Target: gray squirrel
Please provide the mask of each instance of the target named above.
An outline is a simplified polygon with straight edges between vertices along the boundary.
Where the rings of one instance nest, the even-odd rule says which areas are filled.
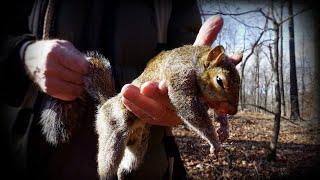
[[[209,108],[231,115],[237,112],[240,81],[239,75],[235,67],[242,60],[242,56],[237,60],[231,60],[225,55],[223,46],[212,48],[208,46],[195,46],[187,45],[182,47],[167,51],[162,52],[150,60],[142,74],[131,83],[139,88],[144,83],[148,81],[156,81],[165,80],[168,91],[169,98],[173,109],[187,126],[210,144],[210,152],[217,152],[220,148],[220,143],[216,131],[208,114]],[[96,117],[96,131],[98,135],[98,153],[97,157],[98,167],[98,173],[101,179],[112,179],[116,176],[120,179],[124,178],[126,174],[137,168],[142,162],[148,146],[150,125],[140,120],[123,105],[121,99],[121,94],[114,95],[115,91],[112,76],[110,64],[108,60],[103,57],[96,54],[90,54],[90,71],[88,75],[88,80],[86,84],[87,95],[98,102]],[[43,126],[43,132],[46,136],[48,141],[55,145],[61,142],[67,142],[70,137],[74,128],[71,124],[82,113],[77,109],[85,107],[85,96],[73,102],[65,102],[52,98],[46,101],[42,113],[40,122]],[[52,127],[52,122],[60,122],[59,126]]]

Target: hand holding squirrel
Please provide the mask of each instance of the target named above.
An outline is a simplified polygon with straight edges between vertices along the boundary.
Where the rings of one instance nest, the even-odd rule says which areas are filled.
[[[174,126],[180,124],[181,120],[174,111],[170,111],[169,98],[167,94],[167,88],[162,80],[160,83],[156,82],[147,82],[142,85],[141,89],[131,84],[125,85],[122,89],[122,100],[127,109],[128,109],[141,119],[150,124],[168,126]],[[215,16],[208,19],[202,26],[193,45],[195,46],[204,45],[211,46],[215,40],[223,25],[223,19],[219,16]],[[228,58],[231,61],[238,61],[242,58],[238,55],[234,55]],[[226,134],[223,139],[227,139],[229,137],[227,133],[223,133]],[[226,131],[218,131],[219,134]],[[164,119],[163,114],[167,114]]]
[[[39,87],[42,91],[53,97],[66,101],[70,101],[75,99],[80,96],[84,89],[83,87],[85,75],[88,72],[89,64],[85,57],[69,42],[64,40],[40,40],[28,45],[25,52],[24,57],[25,68],[30,77]]]

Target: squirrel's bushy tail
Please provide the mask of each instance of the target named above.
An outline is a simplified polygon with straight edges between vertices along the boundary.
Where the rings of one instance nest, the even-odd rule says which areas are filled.
[[[73,101],[64,101],[45,95],[42,99],[40,123],[42,126],[42,132],[45,137],[47,141],[53,145],[57,145],[61,143],[65,143],[69,142],[73,135],[81,125],[81,119],[87,116],[86,114],[88,110],[92,105],[90,101],[87,96],[90,95],[98,104],[100,106],[109,98],[115,94],[114,81],[113,83],[112,70],[109,61],[101,55],[97,53],[91,52],[86,55],[89,57],[90,66],[88,75],[85,84],[87,93]]]
[[[98,101],[100,105],[116,93],[113,79],[111,66],[109,60],[107,59],[103,56],[102,55],[95,52],[90,52],[86,54],[88,58],[89,57],[90,66],[89,71],[86,82],[85,81],[86,90],[91,97]]]

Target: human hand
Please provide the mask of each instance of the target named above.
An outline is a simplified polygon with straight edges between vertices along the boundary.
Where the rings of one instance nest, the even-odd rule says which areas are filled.
[[[85,74],[88,72],[89,64],[85,57],[69,42],[64,40],[41,40],[33,43],[27,46],[24,57],[25,68],[29,76],[39,87],[43,92],[51,96],[62,100],[69,101],[73,100],[80,96],[84,89],[84,82]]]
[[[138,117],[144,121],[150,124],[154,125],[169,126],[173,126],[177,125],[181,122],[180,118],[176,115],[175,111],[172,109],[167,92],[167,88],[164,81],[159,82],[161,83],[153,82],[147,82],[142,85],[141,89],[131,84],[127,84],[123,87],[121,92],[122,94],[122,101],[128,110],[132,112]]]
[[[122,95],[122,101],[126,108],[135,114],[139,118],[145,121],[150,124],[156,125],[169,126],[174,126],[179,124],[182,121],[172,109],[167,92],[167,88],[163,80],[159,84],[155,82],[147,82],[142,85],[141,89],[131,84],[124,85],[121,91]],[[193,45],[206,45],[210,46],[216,38],[223,25],[223,20],[220,16],[216,16],[209,19],[203,24],[195,41]]]

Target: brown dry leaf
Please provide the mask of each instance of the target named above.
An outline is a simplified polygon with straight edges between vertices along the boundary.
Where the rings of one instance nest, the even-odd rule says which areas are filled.
[[[256,113],[246,113],[240,112],[230,120],[230,136],[226,143],[224,143],[218,159],[209,153],[209,145],[193,132],[188,130],[183,124],[173,129],[173,133],[180,151],[181,155],[183,161],[190,179],[225,179],[274,178],[289,175],[302,175],[308,173],[309,169],[318,165],[314,160],[318,155],[320,148],[317,139],[320,133],[318,126],[311,123],[303,122],[297,126],[285,121],[281,121],[281,126],[277,154],[277,160],[274,162],[267,162],[266,157],[268,150],[270,141],[272,136],[273,124],[273,116]],[[214,122],[214,126],[218,127],[218,123]]]

